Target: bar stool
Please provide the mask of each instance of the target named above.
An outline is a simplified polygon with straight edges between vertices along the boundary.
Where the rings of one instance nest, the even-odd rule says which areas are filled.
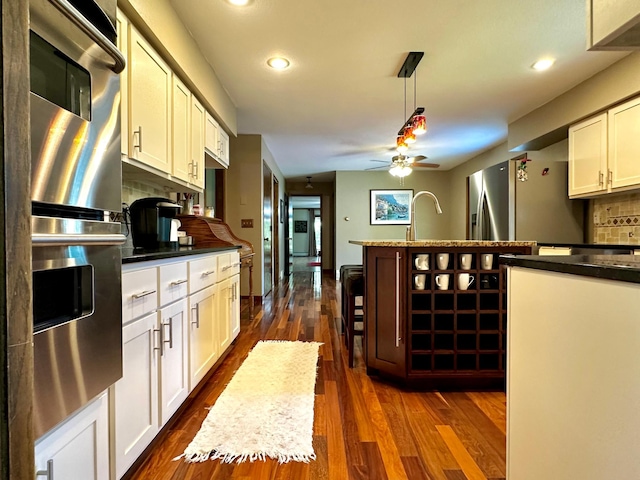
[[[347,272],[353,270],[357,270],[362,271],[363,267],[359,264],[347,264],[340,267],[341,300],[341,333],[345,333],[345,320],[347,316],[347,300],[345,284],[346,276]]]
[[[346,300],[343,309],[343,314],[342,323],[345,336],[345,342],[348,353],[348,366],[353,368],[354,360],[354,340],[355,336],[364,336],[364,326],[360,329],[355,329],[355,323],[359,321],[363,321],[363,315],[357,313],[356,298],[363,297],[364,289],[364,278],[362,269],[350,269],[345,271],[343,289],[343,296]]]

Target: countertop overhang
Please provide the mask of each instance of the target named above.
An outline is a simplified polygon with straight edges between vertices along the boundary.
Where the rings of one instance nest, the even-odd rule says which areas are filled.
[[[393,240],[350,240],[349,243],[367,247],[373,246],[382,247],[497,247],[528,246],[532,247],[536,246],[536,241],[492,241],[470,240],[431,240],[429,239],[412,241],[392,239]]]
[[[149,250],[126,247],[121,247],[122,259],[122,263],[125,264],[162,259],[191,255],[221,252],[227,250],[237,250],[241,247],[233,245],[231,246],[205,247],[191,246],[180,247],[177,249],[161,249]]]
[[[513,266],[592,277],[634,283],[640,283],[640,256],[636,255],[578,255],[556,256],[542,256],[524,255],[518,256],[500,255],[500,263],[509,266]]]

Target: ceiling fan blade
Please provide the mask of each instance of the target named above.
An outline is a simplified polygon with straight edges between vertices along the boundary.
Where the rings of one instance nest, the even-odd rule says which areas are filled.
[[[415,163],[411,165],[412,168],[416,167],[433,168],[439,168],[440,166],[440,164],[430,163]]]
[[[389,168],[389,165],[385,165],[383,166],[373,167],[365,169],[365,171],[372,170],[380,169],[385,168]]]
[[[389,162],[386,160],[382,160],[372,159],[369,161],[376,162],[384,163],[388,164]]]
[[[414,162],[419,162],[423,160],[427,160],[425,159],[429,158],[423,155],[417,155],[413,157],[412,157]]]

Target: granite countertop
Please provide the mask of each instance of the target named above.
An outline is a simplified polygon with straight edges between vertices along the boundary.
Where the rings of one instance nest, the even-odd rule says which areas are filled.
[[[212,253],[228,250],[238,250],[240,246],[197,247],[199,246],[185,247],[187,246],[176,249],[164,249],[148,250],[129,247],[121,247],[122,259],[122,263],[125,264],[176,257],[201,254]]]
[[[428,240],[430,239],[412,241],[392,239],[390,240],[350,240],[349,243],[357,245],[366,246],[393,247],[500,247],[523,246],[528,246],[532,247],[536,246],[536,241],[490,241],[468,240]]]
[[[640,255],[570,255],[564,256],[500,255],[500,263],[509,266],[514,266],[599,278],[636,283],[640,283]]]

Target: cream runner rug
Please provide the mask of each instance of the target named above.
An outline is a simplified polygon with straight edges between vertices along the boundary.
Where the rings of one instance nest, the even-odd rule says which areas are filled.
[[[316,368],[320,343],[295,341],[260,341],[254,347],[213,406],[193,440],[186,449],[183,455],[188,462],[200,462],[210,459],[220,459],[226,463],[260,460],[264,460],[268,457],[283,463],[294,461],[308,462],[316,459],[312,444],[314,409],[314,393],[316,377]]]

